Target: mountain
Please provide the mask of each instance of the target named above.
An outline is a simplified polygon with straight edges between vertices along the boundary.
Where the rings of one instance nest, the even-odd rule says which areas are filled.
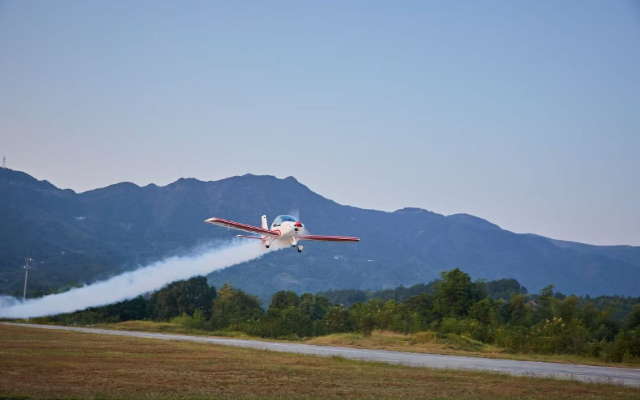
[[[532,292],[552,283],[563,293],[640,295],[640,248],[628,246],[596,246],[555,240],[535,235],[513,233],[478,217],[465,214],[446,216],[418,208],[406,208],[392,212],[369,210],[339,204],[315,193],[292,177],[280,179],[270,176],[247,175],[208,182],[184,178],[163,187],[152,185],[141,187],[131,183],[122,183],[82,193],[57,188],[47,181],[40,181],[23,172],[0,169],[0,293],[19,293],[23,284],[22,260],[28,255],[37,260],[36,267],[30,275],[30,289],[47,291],[73,282],[92,282],[170,255],[183,254],[199,244],[232,237],[234,233],[202,222],[213,215],[259,226],[262,213],[270,217],[299,210],[301,219],[312,233],[358,236],[363,240],[357,244],[327,243],[306,243],[303,254],[285,250],[211,274],[208,279],[216,286],[228,282],[251,293],[266,295],[282,289],[314,292],[342,288],[375,290],[432,281],[441,271],[458,267],[476,278],[494,279],[515,278]]]

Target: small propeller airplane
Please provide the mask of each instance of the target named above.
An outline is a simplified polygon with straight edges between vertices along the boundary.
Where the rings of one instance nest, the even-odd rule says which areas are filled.
[[[309,235],[303,235],[304,229],[304,225],[294,217],[289,215],[281,215],[276,217],[269,230],[266,214],[261,217],[261,227],[244,224],[219,218],[210,218],[204,221],[208,223],[242,231],[258,234],[261,236],[236,235],[237,237],[251,239],[260,239],[267,249],[275,240],[284,241],[289,241],[292,247],[296,247],[299,253],[303,251],[303,246],[297,243],[301,241],[321,241],[344,242],[359,242],[360,238],[354,237],[331,236]]]

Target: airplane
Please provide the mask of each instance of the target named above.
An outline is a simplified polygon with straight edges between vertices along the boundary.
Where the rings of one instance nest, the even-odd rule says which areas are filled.
[[[268,249],[275,240],[282,241],[289,241],[292,247],[296,247],[299,254],[303,251],[303,246],[297,243],[301,241],[320,241],[343,242],[359,242],[360,238],[354,237],[307,235],[303,234],[305,227],[297,218],[289,215],[281,215],[275,218],[269,229],[266,215],[261,216],[261,227],[249,225],[216,217],[205,220],[206,223],[217,225],[252,233],[258,234],[261,236],[237,235],[238,238],[259,239]]]

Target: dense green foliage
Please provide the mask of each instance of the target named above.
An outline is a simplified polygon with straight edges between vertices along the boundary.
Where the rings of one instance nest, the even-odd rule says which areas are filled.
[[[369,335],[374,329],[387,330],[408,334],[429,331],[439,336],[494,344],[512,352],[551,354],[572,354],[619,362],[640,362],[640,298],[603,296],[594,299],[557,294],[551,285],[544,288],[537,294],[530,295],[514,280],[505,280],[488,282],[471,280],[470,276],[458,269],[442,273],[439,279],[428,284],[380,292],[342,291],[343,299],[352,300],[357,293],[361,300],[347,306],[333,303],[324,294],[300,294],[290,291],[281,291],[274,294],[268,307],[263,310],[259,298],[225,284],[218,291],[208,285],[203,276],[171,284],[147,297],[140,297],[116,304],[75,313],[40,319],[44,323],[87,324],[143,319],[174,322],[193,329],[239,331],[250,335],[268,338],[293,339],[354,331]]]
[[[437,281],[433,281],[427,284],[420,283],[407,288],[401,286],[394,289],[389,289],[374,291],[368,291],[352,289],[333,290],[317,293],[328,299],[332,303],[343,304],[346,308],[357,302],[364,302],[370,299],[380,299],[384,301],[393,300],[400,302],[406,300],[411,297],[424,293],[433,294]],[[503,299],[507,300],[515,293],[527,294],[527,289],[519,284],[515,279],[502,279],[498,280],[485,282],[478,282],[482,290],[493,299]]]

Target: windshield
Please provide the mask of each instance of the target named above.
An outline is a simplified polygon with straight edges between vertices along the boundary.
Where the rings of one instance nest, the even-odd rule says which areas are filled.
[[[297,222],[297,220],[295,217],[288,215],[283,215],[276,217],[272,225],[274,227],[280,226],[283,222]]]

